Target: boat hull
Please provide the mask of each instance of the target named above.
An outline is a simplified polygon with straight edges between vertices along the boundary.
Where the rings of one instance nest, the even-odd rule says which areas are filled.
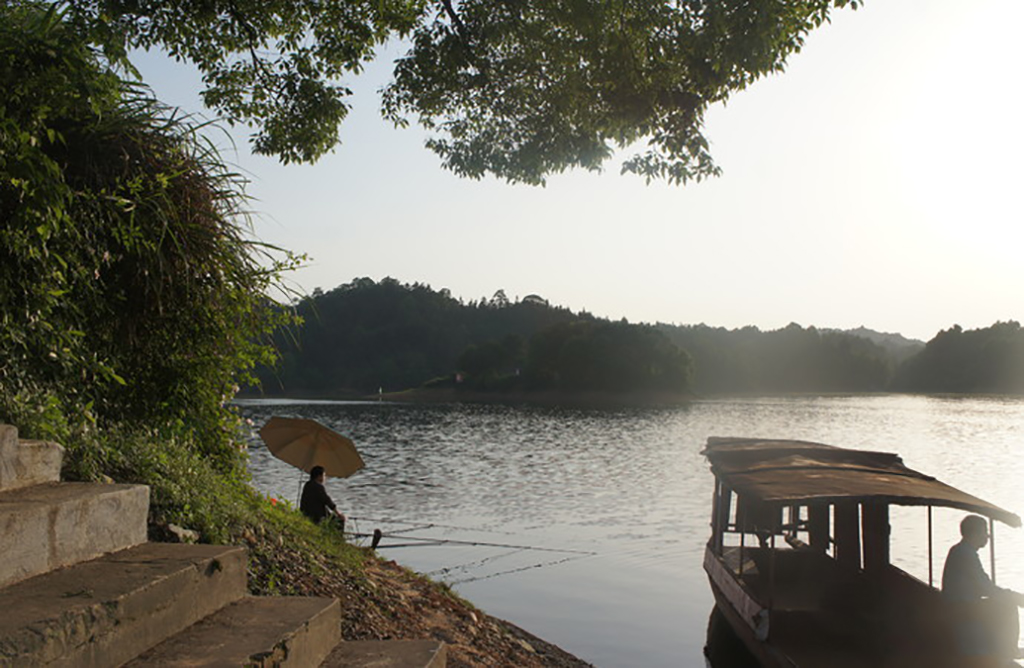
[[[1020,662],[979,657],[975,658],[945,656],[939,657],[927,652],[889,656],[876,656],[869,659],[862,657],[857,658],[843,652],[834,652],[829,656],[809,661],[792,659],[781,649],[770,642],[758,639],[756,632],[737,611],[730,596],[709,576],[709,583],[716,602],[716,610],[745,648],[761,668],[1021,668]],[[709,661],[710,668],[734,668],[730,665],[721,666]],[[743,668],[749,664],[742,663]],[[711,654],[710,659],[716,658]]]
[[[794,668],[795,664],[789,661],[776,650],[766,643],[757,639],[754,630],[744,622],[723,591],[714,581],[709,578],[710,585],[716,602],[716,607],[735,635],[743,644],[746,649],[756,660],[762,668]]]

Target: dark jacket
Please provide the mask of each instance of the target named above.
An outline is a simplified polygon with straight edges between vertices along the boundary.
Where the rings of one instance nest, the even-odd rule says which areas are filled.
[[[978,555],[978,548],[971,545],[966,541],[962,540],[950,549],[944,567],[942,579],[942,592],[949,601],[976,601],[996,594],[1002,590],[994,585],[989,577],[985,572]]]
[[[335,510],[336,506],[326,491],[325,486],[310,478],[304,485],[301,496],[300,507],[301,512],[315,522],[319,522],[328,515],[328,508]]]

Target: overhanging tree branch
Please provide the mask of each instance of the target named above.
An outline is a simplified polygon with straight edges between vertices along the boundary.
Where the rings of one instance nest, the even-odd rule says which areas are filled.
[[[459,34],[464,40],[468,41],[469,37],[469,32],[453,6],[450,0],[441,0],[441,3],[446,13]]]

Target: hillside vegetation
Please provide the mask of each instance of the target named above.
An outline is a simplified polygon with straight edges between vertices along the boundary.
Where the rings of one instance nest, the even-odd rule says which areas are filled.
[[[1024,331],[1018,321],[999,322],[988,328],[964,331],[959,325],[940,332],[917,354],[909,359],[900,367],[892,385],[894,390],[914,392],[980,393],[1024,393]]]
[[[705,394],[801,392],[1024,392],[1024,331],[1013,320],[970,332],[954,326],[926,344],[894,334],[883,334],[862,328],[847,332],[792,325],[767,332],[751,326],[732,330],[704,325],[636,324],[610,320],[552,305],[538,295],[509,299],[501,289],[493,297],[465,302],[420,283],[404,284],[390,277],[379,281],[361,278],[326,292],[318,290],[295,305],[301,322],[275,340],[282,357],[278,366],[259,370],[263,393],[339,396],[387,392],[423,386],[448,386],[472,392],[605,392],[658,391]]]
[[[265,392],[299,392],[332,395],[412,388],[434,380],[435,384],[453,383],[457,372],[460,386],[471,390],[648,391],[685,393],[690,390],[691,360],[653,326],[613,322],[551,306],[536,294],[512,302],[501,290],[492,298],[464,303],[421,284],[406,285],[390,278],[377,283],[365,277],[327,292],[316,292],[295,306],[303,324],[277,337],[282,361],[276,369],[260,371]]]

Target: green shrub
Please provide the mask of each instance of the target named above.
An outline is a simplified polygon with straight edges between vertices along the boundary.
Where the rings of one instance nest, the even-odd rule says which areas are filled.
[[[192,122],[159,105],[147,89],[121,81],[110,65],[46,3],[0,3],[0,76],[5,90],[0,102],[0,391],[9,406],[39,399],[40,405],[23,409],[84,424],[117,425],[134,433],[171,434],[185,448],[201,454],[217,469],[229,473],[242,465],[234,444],[238,418],[224,406],[239,384],[251,382],[254,365],[273,361],[270,333],[290,318],[288,309],[275,309],[267,295],[279,284],[280,273],[298,260],[250,239],[243,180],[229,170]],[[35,430],[49,430],[44,421],[33,421]],[[90,468],[87,457],[70,465]]]
[[[253,367],[273,360],[271,333],[292,317],[267,297],[297,259],[251,239],[243,180],[227,168],[193,122],[160,105],[146,88],[124,82],[113,65],[47,2],[0,3],[0,202],[0,421],[15,424],[24,437],[58,441],[67,448],[63,474],[68,480],[112,480],[151,485],[151,523],[174,523],[200,531],[203,541],[226,541],[262,520],[263,500],[248,486],[237,416],[226,404],[239,384],[250,382]]]

